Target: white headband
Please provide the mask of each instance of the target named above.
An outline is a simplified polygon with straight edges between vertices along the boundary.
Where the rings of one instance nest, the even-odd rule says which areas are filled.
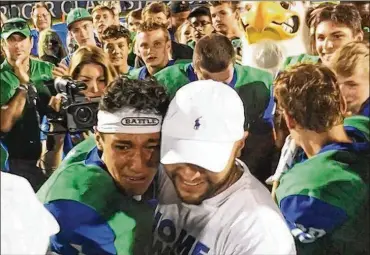
[[[98,111],[98,118],[97,131],[104,133],[123,133],[132,134],[155,133],[161,131],[162,120],[162,116],[152,113],[145,113],[137,111],[132,108],[124,108],[120,110],[112,113],[105,111]]]

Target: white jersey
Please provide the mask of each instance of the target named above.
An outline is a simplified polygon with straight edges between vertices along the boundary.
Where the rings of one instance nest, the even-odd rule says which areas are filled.
[[[202,255],[217,255],[282,254],[296,254],[294,241],[284,220],[278,208],[272,199],[268,191],[257,179],[253,177],[244,163],[237,161],[245,171],[240,179],[227,189],[214,197],[203,201],[201,205],[191,205],[183,203],[179,200],[172,182],[161,168],[160,173],[160,187],[159,202],[155,217],[154,240],[151,255],[161,254]]]

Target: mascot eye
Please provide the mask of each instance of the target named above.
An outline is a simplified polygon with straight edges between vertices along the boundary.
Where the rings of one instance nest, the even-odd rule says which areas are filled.
[[[287,10],[289,10],[291,6],[291,4],[290,3],[285,1],[281,1],[280,4],[282,7],[283,8]]]

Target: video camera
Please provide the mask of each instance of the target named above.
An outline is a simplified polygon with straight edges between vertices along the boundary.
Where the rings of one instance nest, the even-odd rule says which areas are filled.
[[[73,80],[68,77],[63,77],[47,81],[44,83],[48,88],[52,95],[62,94],[66,96],[62,100],[60,111],[56,112],[53,110],[46,114],[49,123],[57,123],[62,125],[68,132],[73,133],[89,130],[93,128],[97,123],[97,115],[100,98],[87,99],[81,92],[87,88],[86,84],[82,82]],[[59,132],[49,132],[52,133],[61,133]]]

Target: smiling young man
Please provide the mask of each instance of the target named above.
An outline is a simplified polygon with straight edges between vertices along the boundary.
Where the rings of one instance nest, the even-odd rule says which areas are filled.
[[[320,62],[326,66],[330,66],[330,61],[336,50],[348,43],[354,41],[362,41],[363,35],[361,27],[361,17],[356,7],[352,5],[336,4],[324,4],[323,6],[319,6],[310,13],[308,22],[307,22],[311,30],[311,49],[314,53],[314,55],[302,54],[298,56],[288,57],[283,64],[283,70],[293,65],[301,63],[315,63]]]
[[[52,17],[48,7],[45,3],[41,2],[35,4],[32,8],[31,14],[32,22],[34,26],[35,29],[31,30],[31,32],[33,40],[33,47],[31,53],[32,55],[37,56],[38,56],[38,43],[40,32],[44,31],[42,30],[50,29],[52,25]]]
[[[248,167],[244,163],[237,159],[244,145],[245,138],[248,134],[244,129],[244,108],[242,100],[233,89],[220,82],[208,80],[193,82],[181,88],[171,102],[162,126],[161,155],[161,162],[165,168],[159,170],[159,202],[155,218],[155,237],[150,255],[165,254],[171,250],[176,254],[226,254],[230,255],[251,254],[295,254],[294,242],[281,214],[271,198],[268,191],[249,171]]]
[[[114,66],[118,74],[127,74],[133,68],[128,65],[128,59],[129,51],[131,44],[131,39],[129,30],[121,26],[112,25],[105,30],[102,35],[102,38],[104,42],[103,45],[104,50],[108,55],[111,62]]]
[[[346,101],[348,112],[353,115],[361,115],[370,117],[370,107],[369,90],[370,86],[369,81],[369,42],[360,42],[358,41],[347,44],[337,51],[333,57],[331,67],[336,74],[341,91]]]
[[[125,77],[121,76],[108,86],[100,103],[95,138],[86,140],[73,149],[58,168],[44,185],[38,193],[39,198],[58,221],[61,231],[51,239],[51,245],[52,251],[62,254],[76,254],[77,250],[85,254],[147,254],[147,248],[151,241],[152,216],[153,212],[149,205],[141,197],[148,189],[151,184],[159,166],[159,154],[160,134],[162,119],[168,107],[168,100],[164,88],[152,80],[141,81],[137,80],[130,80]]]

